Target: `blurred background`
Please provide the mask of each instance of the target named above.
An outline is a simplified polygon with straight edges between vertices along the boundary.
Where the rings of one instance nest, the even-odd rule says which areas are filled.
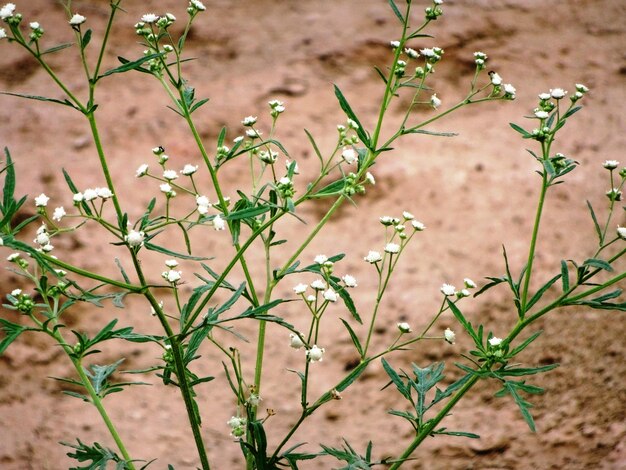
[[[359,279],[353,297],[364,317],[371,311],[377,281],[371,266],[361,261],[368,251],[384,247],[384,232],[377,217],[410,211],[428,227],[405,251],[383,307],[373,346],[384,347],[395,337],[398,320],[424,327],[441,302],[439,286],[445,282],[460,286],[465,276],[482,284],[484,277],[503,275],[502,244],[516,272],[525,263],[540,180],[534,172],[537,164],[524,149],[533,147],[509,127],[509,121],[531,128],[530,116],[540,93],[559,86],[573,94],[575,83],[585,83],[591,90],[582,103],[586,108],[569,121],[553,149],[581,163],[564,184],[551,189],[536,260],[536,281],[545,281],[559,272],[560,259],[585,259],[595,252],[595,233],[584,201],[589,199],[600,214],[608,205],[604,192],[610,188],[603,160],[625,160],[624,104],[626,96],[626,4],[621,1],[449,0],[443,6],[444,14],[413,47],[442,47],[446,52],[430,84],[446,109],[465,97],[474,72],[473,51],[483,51],[489,56],[487,70],[494,70],[517,88],[517,100],[469,106],[432,125],[430,130],[459,132],[455,138],[408,136],[372,169],[377,182],[355,206],[345,205],[301,259],[308,263],[318,253],[347,255],[336,269]],[[277,135],[302,170],[296,185],[302,189],[319,165],[302,129],[308,129],[326,154],[336,142],[336,125],[346,122],[333,94],[332,84],[339,85],[366,127],[374,123],[383,89],[373,66],[385,67],[392,58],[389,41],[399,37],[399,24],[385,0],[235,1],[213,0],[195,21],[187,43],[185,73],[197,96],[211,101],[195,114],[196,124],[210,149],[223,125],[229,141],[242,133],[241,118],[259,115],[259,129],[269,131],[269,99],[283,100],[287,109],[280,119]],[[445,427],[480,434],[483,439],[439,438],[425,442],[407,469],[617,469],[626,467],[624,316],[620,313],[580,309],[554,312],[536,326],[545,332],[522,357],[529,364],[561,363],[561,367],[534,380],[547,394],[532,397],[538,433],[531,433],[509,398],[495,400],[496,384],[480,385],[456,408]],[[112,444],[93,408],[61,393],[63,386],[47,377],[71,375],[71,363],[44,337],[24,334],[0,359],[0,467],[8,470],[65,468],[72,465],[59,441]],[[135,178],[135,169],[144,162],[157,169],[152,147],[165,146],[173,169],[201,161],[185,123],[167,108],[168,98],[157,81],[141,73],[111,76],[100,85],[98,118],[101,134],[125,212],[135,221],[158,191],[158,182]],[[60,169],[66,168],[80,189],[105,185],[86,121],[72,109],[0,95],[0,145],[10,149],[18,176],[18,194],[51,196],[50,206],[73,206]],[[374,366],[339,400],[321,409],[293,438],[313,452],[322,444],[339,446],[343,436],[361,452],[371,439],[378,458],[397,454],[411,438],[411,428],[386,410],[403,405],[391,388],[379,391],[388,381],[380,365]],[[149,468],[196,468],[192,439],[175,389],[165,389],[154,377],[140,376],[153,387],[137,387],[105,400],[133,457],[158,460]],[[285,369],[302,367],[301,354],[289,348],[286,332],[270,327],[262,407],[278,411],[268,422],[270,447],[299,416],[299,379]],[[234,410],[218,354],[205,350],[197,369],[217,378],[199,389],[204,419],[203,431],[214,469],[241,468],[239,445],[230,437],[227,422]],[[105,59],[108,68],[120,64],[115,57],[138,58],[143,50],[133,27],[142,14],[171,12],[180,19],[172,31],[181,32],[187,2],[180,0],[123,2]],[[55,255],[85,268],[119,277],[114,258],[122,254],[104,230],[88,225],[82,231],[55,239]],[[33,60],[14,45],[0,41],[0,90],[64,98]],[[325,360],[315,366],[313,396],[327,390],[354,365],[355,356],[338,318],[349,315],[337,304],[328,315],[324,340]],[[64,319],[70,327],[96,331],[115,317],[142,332],[158,334],[158,325],[140,299],[127,299],[125,310],[79,305]],[[439,326],[457,329],[457,345],[434,340],[389,358],[396,368],[449,361],[448,382],[460,376],[452,365],[470,345],[449,316]],[[475,322],[484,322],[497,336],[513,324],[516,316],[505,287],[463,302],[464,312]],[[43,43],[50,46],[73,40],[62,6],[51,0],[32,0],[16,4],[26,23],[37,20],[45,30]],[[102,365],[126,356],[125,369],[143,369],[159,362],[160,350],[118,344],[93,360]],[[50,65],[80,97],[87,92],[75,47],[49,56]],[[193,238],[194,249],[209,257],[215,270],[226,264],[232,249],[223,231]],[[72,9],[87,17],[86,27],[94,29],[93,45],[98,43],[110,10],[108,0],[74,1]],[[304,237],[329,206],[324,200],[302,209],[307,226],[290,220],[279,227],[281,238]],[[222,173],[228,193],[250,185],[244,168],[233,165]],[[2,296],[16,288],[31,289],[7,269],[0,272]],[[142,262],[157,280],[163,268],[163,256],[144,252]],[[280,312],[295,325],[305,324],[305,313],[293,303]],[[406,98],[389,111],[387,132],[402,119]],[[192,264],[182,265],[187,292],[197,285]],[[290,297],[294,277],[276,290],[277,297]],[[277,253],[276,266],[295,249],[293,241]],[[434,113],[425,106],[411,118],[418,122]],[[325,460],[302,468],[331,468],[338,463]],[[414,0],[415,24],[426,5]],[[231,337],[232,346],[250,352],[252,347]],[[206,171],[198,182],[212,195]],[[34,203],[28,201],[23,216],[34,215]],[[619,208],[613,225],[626,223]],[[3,318],[20,321],[12,312],[2,311]],[[242,282],[241,273],[233,273],[231,283]],[[263,279],[261,264],[252,273]]]

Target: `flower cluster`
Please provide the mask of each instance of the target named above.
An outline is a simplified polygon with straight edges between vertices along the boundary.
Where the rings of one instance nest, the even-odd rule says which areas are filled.
[[[450,297],[454,296],[458,299],[471,296],[470,289],[476,288],[477,286],[475,282],[469,278],[464,278],[464,286],[461,290],[457,291],[455,286],[450,284],[444,283],[440,288],[441,293],[446,297]]]

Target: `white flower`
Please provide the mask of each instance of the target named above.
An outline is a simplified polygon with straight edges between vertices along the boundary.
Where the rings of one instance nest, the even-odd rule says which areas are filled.
[[[348,119],[347,121],[348,127],[354,130],[358,130],[359,128],[359,126],[356,121],[352,120],[353,119]]]
[[[444,3],[444,0],[433,0],[434,2],[435,3],[433,4],[440,5]]]
[[[46,207],[48,202],[50,198],[48,197],[43,193],[42,192],[39,196],[35,197],[35,206],[38,207]]]
[[[498,86],[502,85],[502,80],[501,76],[497,73],[495,72],[491,72],[490,75],[491,82],[494,86]]]
[[[43,231],[43,232],[37,234],[36,238],[33,241],[38,244],[42,246],[49,244],[50,240],[49,236],[47,232]]]
[[[314,262],[318,264],[324,264],[327,260],[328,262],[328,257],[325,255],[322,254],[318,255],[314,258]]]
[[[181,275],[182,275],[181,271],[171,270],[167,271],[162,272],[162,277],[169,282],[174,284],[180,281],[181,279]]]
[[[5,30],[2,28],[0,28],[0,39],[3,39],[7,37]]]
[[[538,96],[540,100],[545,101],[549,100],[551,97],[550,93],[542,93],[538,95]]]
[[[176,171],[174,170],[165,170],[163,173],[163,178],[169,181],[170,181],[174,180],[178,178],[178,175]]]
[[[535,117],[536,117],[540,119],[546,119],[549,117],[549,113],[545,111],[541,110],[538,110],[534,112]]]
[[[83,193],[78,192],[80,193],[75,193],[73,196],[73,200],[75,203],[79,203],[83,201],[84,200],[84,196]]]
[[[169,268],[172,269],[178,266],[179,263],[174,259],[169,259],[165,261],[165,265]]]
[[[307,295],[306,301],[310,303],[311,303],[315,302],[316,298],[316,296],[314,295],[309,295],[308,297]]]
[[[507,96],[513,99],[515,98],[516,90],[516,88],[512,85],[507,83],[503,85],[503,89],[505,93],[505,96]]]
[[[419,57],[419,53],[415,50],[411,48],[405,48],[405,53],[411,58],[416,59]]]
[[[442,101],[435,95],[437,94],[433,94],[431,97],[430,102],[434,109],[438,108],[442,103]]]
[[[550,93],[551,97],[558,100],[558,99],[562,99],[567,93],[567,91],[566,91],[561,88],[556,88],[554,89],[550,89]]]
[[[377,251],[369,251],[368,255],[363,259],[366,261],[372,264],[376,263],[381,260],[382,260],[381,254]]]
[[[393,39],[390,43],[391,47],[394,49],[398,48],[400,45],[400,41],[394,40]]]
[[[21,289],[14,289],[11,293],[12,296],[17,297],[20,295],[21,295],[22,291]]]
[[[253,126],[257,121],[257,117],[253,116],[247,116],[241,121],[244,126]]]
[[[464,278],[464,283],[465,287],[469,289],[478,287],[477,286],[476,284],[472,279],[468,278]]]
[[[15,261],[20,258],[20,254],[18,253],[12,253],[6,258],[8,262],[9,261]]]
[[[320,348],[316,345],[313,346],[313,347],[306,352],[306,354],[310,362],[321,362],[323,359],[323,357],[325,350],[324,348]]]
[[[196,165],[186,164],[182,170],[181,171],[182,174],[186,176],[189,176],[193,174],[198,170],[198,166]]]
[[[347,287],[349,288],[353,288],[358,286],[356,278],[352,276],[347,274],[342,277],[342,279]]]
[[[247,420],[245,419],[246,418],[233,416],[226,422],[233,431],[242,428],[246,426]]]
[[[329,289],[323,292],[323,298],[331,302],[335,302],[337,301],[339,297],[337,293],[331,288],[329,288]]]
[[[196,204],[199,206],[203,206],[210,207],[211,205],[207,196],[201,195],[197,195],[196,198]]]
[[[243,141],[244,137],[243,136],[239,136],[233,139],[233,143],[238,143],[242,141]]]
[[[370,184],[375,185],[376,183],[375,179],[372,173],[368,172],[366,174],[366,179]]]
[[[436,57],[437,55],[433,48],[424,48],[419,51],[422,56],[427,57]]]
[[[136,177],[140,177],[144,176],[148,173],[149,165],[147,164],[143,164],[139,166],[136,171]]]
[[[40,29],[40,24],[37,22],[33,22],[29,23],[30,28],[34,30],[39,29]]]
[[[278,182],[279,186],[280,185],[286,186],[291,185],[292,182],[290,178],[286,176],[280,178]]]
[[[319,290],[320,291],[326,289],[326,284],[323,280],[317,279],[310,284],[310,287],[315,290]]]
[[[455,334],[450,328],[446,328],[446,329],[444,332],[444,340],[450,344],[455,344]]]
[[[425,230],[426,226],[421,222],[416,220],[412,220],[411,224],[416,231],[421,231]]]
[[[75,26],[79,25],[85,22],[87,18],[77,13],[73,15],[69,22],[70,25]]]
[[[11,3],[6,3],[0,10],[0,19],[6,20],[4,19],[11,17],[12,17],[16,7],[15,4]]]
[[[490,345],[490,346],[495,347],[499,346],[502,342],[503,341],[501,338],[495,337],[491,337],[488,341]]]
[[[616,169],[619,165],[619,161],[613,160],[608,160],[603,163],[603,167],[610,170]]]
[[[397,323],[397,327],[401,333],[406,334],[406,333],[410,333],[412,330],[410,325],[406,322],[399,322],[401,323]]]
[[[303,294],[307,289],[307,285],[302,283],[300,283],[293,287],[293,289],[294,293],[298,295]]]
[[[164,184],[160,184],[160,191],[164,193],[168,196],[175,196],[176,194],[171,185],[167,183],[162,183]]]
[[[56,221],[59,221],[67,214],[63,206],[55,208],[55,209],[53,213],[52,219]]]
[[[141,18],[141,20],[142,22],[150,24],[156,22],[159,18],[159,16],[155,14],[151,13],[147,13],[149,14],[144,14]]]
[[[578,83],[578,84],[575,85],[576,89],[579,93],[585,93],[589,91],[589,88],[583,84]]]
[[[345,148],[342,153],[342,158],[346,163],[351,164],[355,163],[358,159],[358,155],[356,151],[352,148]]]
[[[379,218],[380,223],[385,226],[389,226],[394,224],[394,218],[389,216],[383,216]]]
[[[445,283],[441,286],[440,291],[446,296],[451,296],[455,295],[456,289],[453,285],[447,284]]]
[[[305,346],[304,343],[298,334],[292,333],[290,335],[290,347],[294,348],[295,349],[300,349]]]
[[[93,200],[97,198],[98,194],[96,190],[94,189],[89,188],[84,191],[83,196],[84,196],[84,200],[88,202]]]
[[[223,218],[218,214],[214,217],[213,221],[213,226],[216,231],[218,231],[225,230],[226,224]]]
[[[293,162],[295,163],[293,171],[294,176],[299,174],[299,167],[297,162]],[[286,169],[289,170],[289,168],[291,165],[290,159],[289,161],[287,158],[286,163]]]
[[[190,0],[190,6],[191,6],[200,11],[205,11],[206,9],[206,8],[202,2],[198,0]]]
[[[99,197],[103,199],[107,199],[113,197],[113,193],[111,192],[109,188],[105,187],[95,188],[96,193]]]
[[[456,292],[456,296],[460,299],[460,298],[469,297],[471,294],[469,290],[467,289],[463,289],[460,291]]]
[[[624,240],[626,240],[626,227],[617,226],[617,233],[618,237]]]
[[[395,254],[399,253],[400,249],[400,245],[393,243],[388,243],[385,247],[384,251],[391,254]]]
[[[41,250],[45,252],[49,252],[53,250],[54,248],[54,246],[50,244],[47,244],[43,246],[42,245]]]
[[[145,238],[145,233],[142,231],[131,230],[125,237],[125,241],[127,242],[130,247],[135,247],[142,246]]]
[[[407,211],[404,211],[402,214],[403,218],[406,220],[412,220],[414,219],[414,215],[411,213]]]

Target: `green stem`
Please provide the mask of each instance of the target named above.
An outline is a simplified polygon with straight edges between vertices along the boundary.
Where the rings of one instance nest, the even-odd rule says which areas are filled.
[[[81,381],[88,392],[92,402],[98,411],[101,417],[114,440],[124,459],[129,470],[134,470],[135,468],[132,460],[114,425],[108,415],[104,407],[100,398],[93,387],[91,382],[85,373],[80,360],[71,358],[73,365],[79,376]]]
[[[471,388],[479,381],[480,377],[477,375],[473,375],[446,404],[434,418],[421,427],[421,429],[407,448],[402,454],[389,468],[389,470],[396,470],[406,461],[423,440],[427,438],[440,422],[449,414],[452,409]],[[487,370],[484,366],[482,370]]]
[[[545,198],[548,186],[547,181],[547,173],[544,169],[542,177],[542,187],[536,212],[535,218],[528,256],[524,278],[524,283],[520,301],[521,301],[521,312],[524,316],[526,308],[528,293],[532,272],[540,223],[542,215]]]

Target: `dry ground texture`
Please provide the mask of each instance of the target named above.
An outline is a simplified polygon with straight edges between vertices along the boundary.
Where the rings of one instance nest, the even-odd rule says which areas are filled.
[[[444,4],[445,15],[428,31],[437,38],[415,42],[415,48],[441,46],[447,51],[436,73],[436,90],[445,106],[463,97],[473,73],[472,52],[482,50],[490,56],[490,67],[518,88],[517,100],[466,108],[433,126],[433,130],[460,132],[448,139],[417,136],[405,139],[374,168],[377,184],[355,207],[345,205],[303,257],[347,252],[342,268],[360,279],[354,300],[365,312],[371,305],[376,282],[362,257],[383,242],[378,216],[409,210],[428,226],[403,257],[383,310],[383,326],[376,331],[375,345],[388,344],[398,320],[423,326],[440,301],[439,285],[503,274],[501,246],[506,244],[512,265],[518,270],[526,257],[539,181],[523,142],[507,123],[520,122],[536,104],[536,94],[558,86],[570,90],[580,81],[591,88],[583,111],[572,119],[556,144],[558,149],[581,164],[550,196],[536,263],[538,281],[558,273],[560,259],[588,257],[594,250],[594,231],[584,201],[605,205],[606,171],[600,165],[606,159],[626,160],[623,104],[626,100],[626,4],[620,0],[475,0],[467,2],[449,0]],[[240,132],[244,115],[264,115],[269,98],[284,100],[287,106],[278,134],[302,169],[302,182],[315,171],[316,161],[301,129],[308,128],[325,150],[333,146],[336,125],[344,120],[332,91],[333,82],[341,87],[367,126],[373,122],[382,90],[372,65],[384,66],[391,56],[388,43],[398,35],[398,25],[385,0],[241,0],[208,0],[208,11],[199,17],[190,36],[188,54],[198,59],[185,65],[197,95],[212,101],[196,114],[203,137],[211,148],[222,125],[228,126],[230,139]],[[494,399],[495,385],[476,387],[454,411],[446,426],[478,433],[483,439],[441,438],[427,440],[407,469],[626,469],[624,314],[581,309],[555,312],[540,323],[544,334],[522,357],[531,364],[561,363],[561,367],[535,379],[548,393],[533,398],[538,433],[531,433],[509,400]],[[58,441],[111,442],[93,408],[60,393],[61,385],[46,377],[72,374],[68,360],[44,337],[24,335],[0,359],[0,469],[66,469],[71,463]],[[102,85],[98,120],[120,196],[133,221],[158,189],[155,183],[133,177],[138,165],[152,160],[150,148],[162,144],[179,165],[200,161],[184,123],[166,108],[166,97],[156,81],[139,73],[115,76]],[[0,146],[9,146],[16,162],[19,194],[48,193],[52,204],[72,206],[60,169],[67,168],[82,188],[104,185],[87,125],[77,113],[46,104],[0,95]],[[343,435],[361,451],[371,439],[377,456],[396,454],[410,438],[410,428],[385,412],[399,403],[394,389],[380,390],[387,377],[377,364],[341,399],[323,408],[294,438],[314,451],[318,444],[339,445]],[[159,459],[152,467],[196,468],[193,443],[176,390],[163,388],[154,377],[144,377],[155,386],[134,389],[107,399],[111,413],[134,456]],[[203,432],[215,469],[241,468],[240,453],[225,424],[233,411],[217,353],[207,350],[199,368],[218,377],[202,389]],[[263,406],[278,410],[269,427],[283,431],[298,415],[298,382],[286,369],[299,366],[299,353],[288,348],[284,332],[270,327]],[[142,53],[132,26],[143,13],[169,11],[183,18],[185,0],[127,1],[116,25],[106,63],[113,67],[117,56],[136,57]],[[108,234],[89,226],[81,233],[58,239],[56,252],[72,263],[117,276]],[[0,90],[49,95],[51,81],[23,52],[3,41],[0,45]],[[146,304],[129,299],[126,310],[80,306],[67,316],[71,326],[93,331],[115,317],[143,332],[159,332]],[[315,365],[314,391],[327,390],[354,359],[342,329],[337,317],[328,323],[325,361]],[[504,288],[463,304],[468,316],[502,332],[516,317]],[[40,21],[50,44],[69,40],[72,33],[56,0],[30,0],[17,3],[28,21]],[[432,341],[389,359],[395,366],[450,360],[449,380],[459,376],[451,364],[470,344],[461,334],[454,347]],[[159,350],[125,345],[98,357],[102,364],[126,356],[125,369],[154,365]],[[76,90],[84,91],[74,49],[69,49],[50,59],[54,67]],[[230,249],[224,232],[193,241],[218,269]],[[106,0],[74,1],[98,36],[110,9]],[[283,237],[294,239],[308,232],[307,226],[292,222],[282,225]],[[3,295],[23,284],[6,270],[0,274]],[[323,214],[326,204],[311,205],[302,214],[310,226]],[[143,264],[158,277],[163,257],[144,255]],[[245,182],[245,172],[231,174],[227,193]],[[298,325],[298,308],[289,306],[281,312]],[[303,468],[330,468],[337,463],[323,460]],[[275,295],[291,296],[288,282]],[[263,277],[260,264],[252,275]],[[442,326],[455,326],[451,317]]]

